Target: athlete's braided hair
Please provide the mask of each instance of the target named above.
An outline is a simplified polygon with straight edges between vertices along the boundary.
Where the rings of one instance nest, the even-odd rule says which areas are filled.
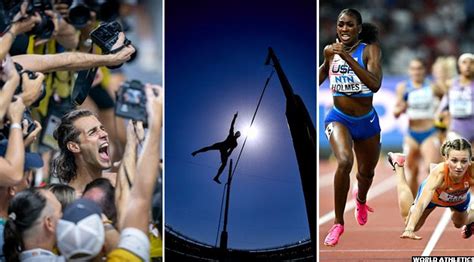
[[[355,9],[349,8],[342,10],[338,16],[338,20],[342,15],[346,14],[351,16],[355,18],[357,23],[357,25],[361,25],[362,29],[358,37],[361,42],[368,44],[376,43],[379,41],[378,38],[378,29],[374,24],[368,23],[363,23],[362,21],[362,17],[360,13],[360,12]]]
[[[472,158],[471,145],[466,139],[462,138],[457,138],[457,139],[445,141],[441,147],[440,152],[443,157],[447,157],[452,149],[460,151],[467,150],[468,150],[469,154],[469,159],[471,159]]]

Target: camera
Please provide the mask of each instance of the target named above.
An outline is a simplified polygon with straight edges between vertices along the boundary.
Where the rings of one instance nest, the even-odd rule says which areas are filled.
[[[66,3],[69,7],[69,15],[68,22],[77,28],[83,28],[91,18],[90,13],[91,11],[95,12],[98,20],[105,22],[109,22],[114,20],[119,17],[119,12],[120,4],[118,0],[62,0],[61,3]]]
[[[116,21],[102,24],[100,26],[91,32],[90,36],[93,42],[99,46],[105,54],[113,53],[117,51],[111,49],[115,43],[118,39],[119,33],[122,32],[122,28],[120,24]],[[127,45],[131,44],[131,41],[125,38],[123,45]]]
[[[23,114],[23,120],[21,124],[26,120],[27,129],[27,133],[24,136],[25,139],[30,133],[34,131],[36,127],[30,111],[28,110],[30,109],[25,109],[24,113]],[[4,119],[4,126],[2,130],[0,130],[0,140],[4,139],[8,139],[10,131],[10,126],[11,124]],[[15,101],[15,99],[12,100]]]
[[[115,114],[124,118],[136,120],[141,121],[146,125],[147,121],[147,116],[146,105],[147,101],[144,86],[139,80],[133,80],[124,82],[120,87],[117,93],[117,99],[115,107]]]
[[[15,90],[14,95],[17,95],[23,92],[23,83],[22,76],[23,74],[27,74],[29,79],[36,79],[37,77],[36,73],[32,71],[28,70],[23,70],[23,68],[20,64],[14,63],[15,64],[15,68],[18,73],[20,76],[20,81],[16,89]],[[40,101],[46,96],[45,86],[43,82],[41,89],[41,93],[37,100],[30,106],[35,107],[39,106]],[[0,89],[2,89],[4,84],[5,84],[1,79],[0,81]]]
[[[34,15],[35,12],[38,12],[41,18],[40,23],[36,24],[34,28],[30,31],[26,33],[29,35],[35,35],[39,38],[44,39],[50,38],[52,36],[54,29],[54,24],[51,18],[44,11],[53,9],[52,5],[51,0],[28,0],[27,2],[26,15]],[[20,0],[9,1],[1,0],[0,7],[0,31],[4,33],[8,31],[14,21],[15,16],[21,11],[21,7],[24,1]]]
[[[101,24],[98,28],[94,29],[90,34],[91,40],[101,48],[104,54],[116,53],[116,52],[120,51],[123,47],[131,44],[131,41],[128,39],[126,37],[122,46],[113,50],[112,49],[113,45],[117,42],[120,32],[123,32],[120,23],[114,20],[113,22]],[[122,64],[115,66],[108,66],[112,69],[120,67]]]

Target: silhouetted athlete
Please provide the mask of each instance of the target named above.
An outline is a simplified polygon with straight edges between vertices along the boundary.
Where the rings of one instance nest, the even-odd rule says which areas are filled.
[[[228,136],[224,141],[216,143],[210,146],[204,147],[196,151],[192,152],[193,157],[194,156],[199,153],[204,152],[211,150],[219,150],[221,158],[221,167],[220,165],[217,175],[212,179],[220,185],[219,177],[223,171],[227,163],[228,158],[231,154],[233,150],[237,147],[238,143],[237,142],[237,138],[240,137],[240,132],[238,131],[234,133],[234,124],[237,117],[239,113],[235,113],[230,127]]]

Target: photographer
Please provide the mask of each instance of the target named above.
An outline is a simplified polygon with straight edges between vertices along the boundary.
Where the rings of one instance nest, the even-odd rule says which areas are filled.
[[[26,2],[22,4],[21,11],[15,17],[13,21],[10,21],[11,25],[4,24],[5,28],[0,28],[1,33],[0,42],[0,60],[3,60],[5,58],[14,42],[17,35],[25,33],[31,31],[35,25],[39,23],[41,19],[38,14],[34,14],[34,15],[23,18],[23,13],[24,15],[26,8],[27,4]],[[1,0],[0,5],[0,10],[4,12],[4,7],[3,0]]]

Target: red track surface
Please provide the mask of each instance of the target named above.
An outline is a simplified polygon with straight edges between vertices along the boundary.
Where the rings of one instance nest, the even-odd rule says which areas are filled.
[[[399,213],[397,198],[396,185],[392,171],[385,158],[381,158],[376,169],[376,175],[369,196],[368,205],[375,209],[375,213],[369,213],[368,223],[364,226],[358,225],[354,217],[354,209],[348,210],[349,203],[354,201],[349,193],[345,216],[345,231],[336,247],[328,247],[323,244],[327,232],[333,224],[333,218],[324,223],[319,222],[319,261],[411,261],[411,256],[421,256],[446,208],[438,208],[429,216],[424,226],[417,234],[424,238],[418,241],[398,238],[404,229],[403,221]],[[455,228],[450,219],[448,224],[444,229],[440,238],[429,255],[434,256],[474,256],[474,236],[467,240],[461,238],[461,230]],[[334,210],[333,196],[333,174],[336,164],[322,159],[319,163],[319,221]],[[384,192],[371,199],[371,192]],[[355,175],[351,173],[351,186],[355,181]]]

